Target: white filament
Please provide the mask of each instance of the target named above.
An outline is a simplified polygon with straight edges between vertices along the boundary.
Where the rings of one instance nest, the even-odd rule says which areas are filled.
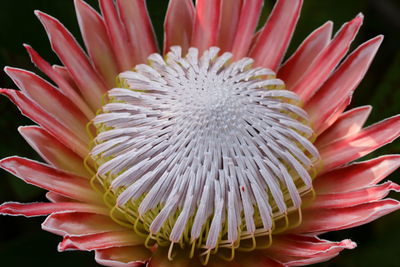
[[[212,249],[216,247],[225,227],[228,242],[233,243],[240,238],[239,230],[244,222],[247,234],[251,234],[260,229],[268,231],[272,228],[274,213],[286,214],[291,206],[297,208],[301,205],[299,186],[311,189],[311,179],[309,172],[319,153],[308,139],[314,133],[304,122],[308,115],[294,103],[299,100],[296,94],[283,89],[283,81],[274,78],[273,71],[262,68],[251,68],[252,59],[247,58],[231,63],[231,54],[227,52],[218,57],[219,49],[214,47],[206,51],[200,58],[197,49],[191,47],[186,57],[182,57],[180,47],[172,47],[165,60],[158,53],[149,56],[149,65],[138,65],[135,70],[122,73],[120,78],[124,88],[115,88],[109,91],[110,102],[103,107],[103,113],[94,118],[94,122],[101,130],[95,140],[96,144],[91,153],[95,159],[102,159],[97,175],[105,179],[112,177],[111,188],[116,189],[124,188],[118,199],[119,206],[144,196],[138,209],[140,216],[159,205],[163,207],[149,227],[151,233],[156,234],[164,227],[170,216],[180,212],[170,232],[170,242],[179,242],[185,229],[189,227],[191,241],[198,239],[206,221],[211,220],[205,248]],[[257,210],[262,223],[255,223],[255,208]]]

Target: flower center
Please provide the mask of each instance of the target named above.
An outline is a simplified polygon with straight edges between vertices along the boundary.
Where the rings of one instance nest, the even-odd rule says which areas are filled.
[[[310,141],[313,136],[306,112],[299,107],[298,95],[284,89],[284,85],[271,70],[251,67],[253,60],[248,57],[231,63],[231,54],[227,52],[218,57],[219,49],[212,47],[199,57],[197,48],[190,48],[187,56],[181,56],[181,47],[172,47],[165,59],[157,54],[150,55],[148,65],[143,64],[136,66],[135,70],[122,73],[119,77],[119,87],[108,91],[108,101],[93,121],[98,131],[91,154],[98,165],[96,181],[104,190],[119,219],[135,227],[136,231],[147,236],[146,245],[156,244],[170,247],[169,258],[173,257],[173,246],[178,243],[182,248],[189,248],[191,257],[196,253],[202,256],[206,264],[210,253],[226,247],[231,254],[222,257],[232,258],[236,249],[250,250],[271,243],[271,234],[296,224],[301,218],[299,211],[303,196],[312,190],[312,179],[313,167],[319,156],[317,151]]]

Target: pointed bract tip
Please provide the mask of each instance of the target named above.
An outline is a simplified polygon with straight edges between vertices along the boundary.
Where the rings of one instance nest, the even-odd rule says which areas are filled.
[[[333,21],[329,20],[325,22],[324,25],[326,27],[333,27],[334,23]]]
[[[38,17],[40,18],[43,14],[44,16],[44,13],[42,11],[38,10],[34,10],[34,14]]]
[[[1,159],[0,160],[0,168],[7,170],[11,169],[10,168],[9,163],[13,161],[16,157],[17,156],[12,156],[8,157],[5,158]]]
[[[8,73],[8,72],[11,67],[9,66],[5,66],[3,69],[3,70],[7,75]]]
[[[371,44],[375,46],[380,46],[384,38],[384,36],[383,35],[379,35],[365,42],[364,45],[371,45]]]
[[[376,39],[380,41],[381,43],[384,39],[384,35],[381,34],[377,36],[373,39]]]
[[[334,23],[333,22],[329,20],[330,21],[326,21],[322,26],[318,28],[318,31],[326,31],[330,32],[330,35],[332,35],[333,27]]]
[[[63,242],[60,242],[57,247],[57,251],[59,252],[63,252],[65,249],[65,244],[64,246]]]
[[[380,47],[382,43],[384,38],[383,35],[379,35],[375,37],[366,42],[365,44],[368,44],[368,46],[371,46],[375,52],[376,53],[379,48]]]
[[[43,12],[39,10],[35,10],[34,13],[41,23],[44,25],[45,21],[45,19],[49,17],[48,15]]]
[[[368,111],[371,112],[373,108],[373,106],[371,105],[364,105],[366,106],[361,106],[360,109],[370,110]]]
[[[353,249],[357,247],[357,244],[351,240],[350,239],[346,239],[342,241],[341,244],[343,246],[347,249]]]
[[[69,238],[68,236],[65,236],[63,241],[59,243],[59,244],[57,248],[58,252],[70,251],[71,250],[76,250],[77,248],[74,244]]]
[[[25,44],[23,45],[32,61],[33,61],[33,57],[38,53],[33,49],[33,47],[27,44]]]
[[[370,114],[373,108],[371,105],[363,105],[365,106],[360,106],[353,109],[345,112],[346,113],[357,112],[362,111],[366,111],[368,115]]]
[[[349,24],[353,24],[354,23],[362,25],[363,24],[364,16],[362,13],[359,13],[355,18],[348,22]]]
[[[59,22],[58,19],[55,18],[50,15],[39,10],[35,10],[34,12],[35,14],[42,23],[46,22],[50,20],[50,21],[54,21]]]
[[[23,44],[23,46],[27,51],[28,53],[33,50],[32,46],[28,44]]]
[[[14,76],[16,75],[25,74],[29,73],[29,71],[19,68],[7,66],[4,69],[5,73],[12,79],[14,80],[15,77],[15,81],[19,80],[18,76]],[[19,85],[16,82],[17,86]]]
[[[19,126],[17,129],[17,130],[20,134],[24,134],[24,133],[34,127],[36,126]]]

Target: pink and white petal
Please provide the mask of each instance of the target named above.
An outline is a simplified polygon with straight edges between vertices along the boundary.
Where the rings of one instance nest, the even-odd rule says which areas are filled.
[[[333,24],[330,20],[323,25],[317,29],[312,32],[302,43],[299,47],[294,53],[280,68],[277,74],[278,77],[284,81],[287,88],[292,88],[295,84],[309,67],[321,51],[327,47],[331,40]]]
[[[55,69],[47,62],[42,58],[40,56],[31,46],[25,44],[24,46],[26,49],[30,57],[32,62],[45,74],[58,85],[59,89],[83,112],[88,120],[92,119],[94,116],[93,112],[82,98],[75,88]]]
[[[55,234],[63,236],[65,235],[72,236],[78,236],[98,234],[103,233],[117,231],[123,231],[127,229],[120,225],[115,222],[109,217],[109,213],[105,206],[100,212],[92,213],[76,211],[78,212],[61,212],[49,215],[46,219],[42,224],[42,229]]]
[[[150,54],[159,52],[158,51],[157,45],[151,21],[147,11],[146,2],[145,0],[137,0],[133,1],[129,0],[117,0],[117,6],[121,21],[123,25],[127,32],[127,35],[131,45],[131,49],[134,53],[133,55],[134,65],[147,62],[147,58]]]
[[[342,101],[347,97],[352,94],[359,84],[367,71],[383,39],[383,36],[377,36],[358,47],[341,65],[322,87],[305,105],[305,110],[309,113],[315,133],[320,134],[329,126],[324,119],[331,114]]]
[[[220,26],[219,30],[217,46],[221,49],[221,52],[231,51],[234,40],[237,30],[243,4],[246,1],[240,0],[234,1],[226,0],[222,0],[222,3],[220,19]],[[256,2],[259,0],[255,1]]]
[[[400,115],[397,115],[363,129],[363,130],[346,138],[337,141],[319,150],[322,159],[323,171],[325,172],[357,159],[396,139],[400,134]]]
[[[334,242],[323,240],[313,236],[292,235],[279,235],[275,237],[273,245],[267,249],[267,254],[276,259],[282,262],[287,266],[299,266],[326,261],[338,255],[338,253],[345,249],[352,249],[356,247],[355,243],[347,239],[340,242]]]
[[[282,60],[287,49],[292,36],[299,17],[303,1],[301,0],[278,0],[265,26],[259,35],[255,44],[250,52],[249,56],[255,60],[254,65],[270,69],[276,72]]]
[[[354,163],[344,167],[328,172],[317,177],[313,182],[314,189],[317,194],[327,194],[349,192],[362,188],[375,185],[388,176],[400,166],[400,155],[387,155],[367,161]]]
[[[232,41],[231,50],[233,54],[233,58],[236,60],[246,56],[249,52],[252,42],[252,38],[255,32],[264,1],[262,0],[256,0],[252,1],[244,1],[244,2],[241,8],[240,16],[240,20],[238,20],[238,24],[233,30],[234,38]]]
[[[92,109],[96,111],[100,108],[103,94],[109,89],[93,68],[87,57],[70,32],[68,32],[64,26],[56,19],[46,14],[36,10],[35,13],[44,26],[48,35],[52,48],[62,62],[67,68],[85,99]]]
[[[98,72],[103,77],[109,88],[115,87],[115,80],[118,74],[124,70],[119,68],[118,67],[117,61],[111,45],[103,19],[92,7],[82,0],[74,0],[77,17],[81,32],[87,51],[94,66]]]
[[[164,54],[168,53],[171,46],[179,45],[182,49],[182,53],[186,54],[190,45],[191,40],[194,21],[195,13],[195,8],[192,0],[170,0],[169,3],[165,19],[164,26]]]
[[[11,157],[0,160],[0,167],[23,180],[25,182],[62,195],[79,201],[91,203],[103,203],[100,197],[91,187],[88,180],[74,175],[68,174],[38,162],[24,158],[14,157]]]
[[[90,178],[91,176],[90,174],[83,164],[83,159],[71,150],[61,143],[53,136],[45,130],[38,126],[27,126],[23,127],[19,127],[18,130],[20,133],[29,144],[45,161],[59,169],[72,173],[76,174],[80,176]]]
[[[386,199],[382,200],[366,203],[350,207],[329,209],[321,209],[303,210],[303,216],[301,225],[291,230],[294,233],[324,233],[324,232],[340,230],[354,227],[368,223],[390,213],[400,209],[400,202],[392,199]]]
[[[108,232],[90,235],[78,236],[64,236],[63,241],[59,244],[58,249],[60,252],[68,250],[75,250],[90,251],[94,250],[111,248],[116,247],[135,246],[144,244],[145,240],[134,233],[130,228],[129,230]]]
[[[53,213],[64,212],[75,212],[84,213],[86,212],[102,214],[106,212],[105,208],[96,206],[91,204],[73,202],[55,203],[25,203],[7,202],[0,205],[0,214],[6,215],[23,216],[28,217],[43,216],[48,215]]]
[[[316,196],[316,197],[310,206],[306,206],[305,209],[321,209],[340,208],[349,207],[365,203],[370,202],[376,201],[382,199],[388,195],[392,191],[400,192],[400,186],[390,181],[379,185],[376,185],[349,192],[341,193],[335,193],[321,194]]]
[[[339,63],[346,54],[350,47],[350,46],[362,24],[363,16],[360,14],[354,19],[344,25],[327,47],[320,52],[307,71],[303,72],[302,76],[292,88],[287,88],[298,94],[303,101],[306,102],[316,93],[321,86],[328,78]]]
[[[48,113],[55,118],[67,128],[71,129],[83,142],[89,142],[86,130],[87,119],[81,111],[64,95],[49,83],[33,73],[25,70],[10,67],[6,67],[5,71],[18,87],[30,98]]]
[[[113,50],[116,56],[120,71],[121,70],[128,70],[132,68],[135,64],[133,58],[133,52],[129,45],[129,40],[127,34],[123,25],[119,18],[117,10],[113,0],[99,0],[100,9],[103,15],[109,39],[110,39]]]
[[[365,123],[372,109],[372,106],[362,106],[350,110],[344,113],[338,118],[336,122],[320,135],[314,143],[315,147],[321,148],[326,146],[334,142],[352,135],[357,133],[361,130]]]
[[[55,137],[66,146],[70,148],[82,158],[86,157],[88,153],[87,143],[84,142],[68,129],[33,102],[21,92],[19,91],[8,89],[0,89],[0,93],[6,96],[18,107],[22,114],[29,118],[40,125]]]
[[[191,46],[199,49],[200,54],[210,47],[216,45],[218,40],[218,35],[220,23],[220,19],[222,3],[222,0],[196,0],[196,13],[193,31],[192,33]]]
[[[137,245],[139,246],[134,246],[118,247],[105,249],[95,250],[95,258],[96,262],[100,264],[105,266],[118,267],[138,267],[145,266],[146,262],[151,258],[152,253],[148,249],[143,246]]]

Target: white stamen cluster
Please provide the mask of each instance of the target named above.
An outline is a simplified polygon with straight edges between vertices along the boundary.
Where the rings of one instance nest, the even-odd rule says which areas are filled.
[[[148,65],[143,64],[136,66],[135,70],[120,74],[121,87],[110,90],[108,94],[110,101],[103,106],[102,112],[94,120],[98,133],[91,154],[99,164],[97,175],[100,179],[108,180],[112,191],[118,192],[117,205],[122,206],[136,202],[134,211],[152,236],[166,236],[171,243],[192,243],[201,238],[200,248],[211,250],[222,244],[236,244],[243,236],[270,233],[276,216],[289,213],[289,209],[299,208],[301,204],[301,194],[312,188],[312,180],[309,173],[318,157],[318,152],[309,140],[314,132],[307,126],[308,115],[297,105],[299,100],[297,95],[284,89],[284,85],[271,70],[251,67],[253,59],[245,58],[232,63],[230,52],[218,56],[219,48],[212,47],[199,57],[197,48],[190,48],[186,57],[181,56],[181,47],[172,47],[165,59],[156,53],[150,56]],[[146,220],[146,216],[150,216],[152,220]]]

